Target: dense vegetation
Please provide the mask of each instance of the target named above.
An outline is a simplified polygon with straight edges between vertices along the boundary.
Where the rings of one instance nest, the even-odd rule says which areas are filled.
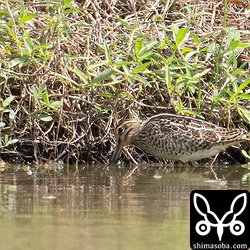
[[[114,127],[123,119],[134,117],[144,118],[160,112],[178,113],[195,116],[228,127],[248,127],[250,123],[250,94],[249,90],[250,76],[250,9],[248,4],[240,0],[231,2],[154,0],[76,1],[67,0],[57,1],[0,1],[0,152],[2,160],[20,161],[40,161],[47,160],[64,161],[107,162],[115,144]]]

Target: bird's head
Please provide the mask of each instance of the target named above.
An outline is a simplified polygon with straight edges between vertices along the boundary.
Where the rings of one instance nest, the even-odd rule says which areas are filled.
[[[138,132],[138,128],[140,123],[140,121],[136,120],[128,120],[130,121],[126,121],[117,126],[115,133],[117,143],[113,153],[110,159],[110,164],[115,164],[117,161],[121,152],[122,148],[128,145],[133,144],[133,139],[134,135]]]

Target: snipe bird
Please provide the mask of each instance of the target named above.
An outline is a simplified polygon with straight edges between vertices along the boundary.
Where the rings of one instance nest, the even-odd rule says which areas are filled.
[[[116,128],[116,134],[117,144],[111,157],[110,162],[112,164],[116,163],[123,147],[131,144],[156,157],[171,160],[184,162],[183,163],[195,161],[217,155],[219,152],[223,151],[228,147],[248,139],[247,130],[238,128],[230,129],[221,127],[209,122],[191,117],[187,116],[170,114],[160,114],[151,117],[145,120],[130,120],[124,122]]]

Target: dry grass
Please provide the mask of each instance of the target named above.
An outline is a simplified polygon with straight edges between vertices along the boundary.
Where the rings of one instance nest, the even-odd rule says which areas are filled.
[[[113,129],[121,120],[134,116],[146,117],[161,112],[192,114],[228,126],[243,126],[242,118],[247,125],[250,115],[248,111],[250,98],[248,83],[250,67],[249,39],[250,15],[249,4],[240,0],[228,3],[226,8],[224,2],[200,1],[179,1],[107,0],[95,1],[77,1],[47,2],[41,1],[9,2],[0,2],[1,15],[0,32],[0,90],[2,106],[0,110],[1,134],[1,156],[3,160],[24,161],[39,161],[50,160],[71,162],[76,161],[107,163],[115,143]],[[9,97],[13,98],[9,105],[4,105],[4,101]],[[179,44],[177,39],[183,39]],[[182,28],[183,34],[178,33]]]

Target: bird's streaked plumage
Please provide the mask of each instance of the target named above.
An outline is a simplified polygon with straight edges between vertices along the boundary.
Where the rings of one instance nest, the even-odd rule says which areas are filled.
[[[184,162],[190,162],[210,157],[215,155],[229,147],[247,139],[247,130],[238,128],[232,129],[223,128],[212,123],[202,120],[187,116],[168,114],[160,114],[151,117],[145,120],[130,120],[124,122],[116,128],[116,132],[117,144],[111,157],[110,163],[116,163],[123,147],[131,144],[156,157],[171,160]]]

